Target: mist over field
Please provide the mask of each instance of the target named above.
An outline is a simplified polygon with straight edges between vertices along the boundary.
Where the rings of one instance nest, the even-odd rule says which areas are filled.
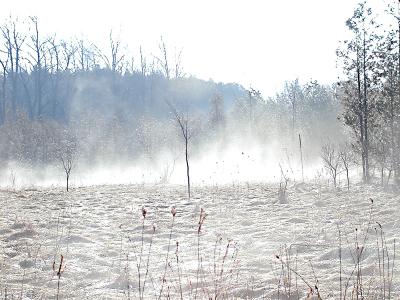
[[[49,185],[63,185],[63,170],[60,158],[69,149],[73,150],[74,168],[70,182],[77,185],[115,183],[185,183],[184,166],[184,142],[171,108],[187,118],[193,136],[188,150],[193,167],[193,183],[222,183],[252,181],[276,181],[281,174],[279,164],[287,171],[299,173],[300,158],[299,133],[302,137],[305,168],[312,167],[319,158],[319,147],[330,139],[345,140],[343,127],[337,118],[340,112],[339,102],[334,97],[332,88],[313,82],[301,86],[298,81],[286,83],[282,91],[274,97],[264,99],[258,91],[246,89],[238,84],[225,84],[185,77],[168,79],[161,70],[155,69],[148,74],[137,71],[116,73],[96,68],[92,70],[77,70],[74,74],[69,70],[62,73],[46,73],[50,80],[41,82],[40,102],[31,99],[25,90],[17,90],[18,99],[28,99],[12,112],[13,103],[5,103],[4,119],[0,134],[2,141],[2,185],[17,184],[26,186],[30,184]],[[35,74],[25,73],[26,80],[34,85],[37,79]],[[37,103],[45,103],[40,109]]]
[[[396,1],[288,1],[280,3],[233,1],[162,1],[97,3],[69,1],[62,14],[54,11],[54,2],[5,1],[0,12],[0,299],[306,299],[398,299],[400,295],[399,249],[400,217],[400,7]]]

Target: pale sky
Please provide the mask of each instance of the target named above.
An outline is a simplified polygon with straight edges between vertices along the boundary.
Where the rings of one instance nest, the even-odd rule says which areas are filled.
[[[10,15],[22,18],[32,15],[38,16],[40,25],[44,33],[55,33],[61,38],[85,37],[99,45],[107,43],[110,30],[120,34],[121,39],[127,46],[126,50],[137,56],[140,44],[147,55],[156,54],[159,40],[163,36],[171,54],[177,49],[183,48],[182,60],[184,72],[207,80],[211,78],[215,81],[242,83],[245,87],[251,86],[262,91],[264,95],[272,95],[283,86],[283,81],[298,78],[303,82],[312,78],[324,83],[333,82],[337,77],[335,50],[338,46],[338,41],[349,37],[344,23],[351,15],[358,0],[267,0],[263,1],[249,0],[204,0],[200,1],[184,0],[149,0],[143,1],[129,0],[97,1],[71,0],[67,1],[41,0],[2,0],[0,15],[1,23]]]

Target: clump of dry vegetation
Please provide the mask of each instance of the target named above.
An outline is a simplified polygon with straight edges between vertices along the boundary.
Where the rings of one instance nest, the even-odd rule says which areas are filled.
[[[220,235],[216,238],[212,254],[204,251],[201,240],[202,236],[202,230],[207,216],[204,209],[200,208],[198,223],[196,227],[196,232],[193,232],[197,237],[195,253],[197,260],[196,269],[188,269],[182,263],[180,244],[178,237],[174,242],[175,234],[175,226],[176,220],[179,216],[178,210],[174,207],[171,208],[171,222],[169,228],[169,235],[167,247],[164,254],[153,254],[152,251],[153,240],[156,234],[156,226],[152,223],[152,231],[145,233],[145,221],[148,214],[147,208],[142,207],[142,226],[139,252],[136,257],[137,273],[137,286],[133,285],[129,281],[127,285],[127,290],[125,294],[128,299],[135,299],[135,289],[137,291],[139,299],[146,299],[151,296],[157,299],[211,299],[228,298],[232,296],[232,291],[237,284],[238,266],[239,262],[238,257],[238,250],[237,243],[229,238],[224,244],[224,240]],[[153,267],[151,264],[158,260],[162,260],[162,256],[166,257],[162,269],[161,274],[153,274]],[[173,254],[171,245],[175,245],[175,250]],[[149,278],[151,285],[146,285]],[[146,235],[151,235],[148,239]],[[143,250],[147,248],[147,253]],[[148,244],[146,247],[146,240]]]
[[[343,236],[343,229],[338,225],[338,253],[339,284],[335,298],[340,300],[351,299],[396,299],[393,292],[393,285],[396,254],[396,240],[387,241],[382,225],[378,222],[374,221],[373,216],[373,200],[370,198],[371,204],[368,223],[362,228],[356,228],[352,231],[348,232],[348,228],[344,228],[347,233]],[[299,299],[305,296],[306,300],[314,299],[320,300],[332,297],[332,295],[326,294],[319,289],[320,283],[325,278],[318,278],[311,260],[308,261],[309,268],[300,270],[298,266],[298,259],[296,254],[294,257],[292,246],[285,246],[280,249],[279,253],[275,257],[278,262],[278,268],[276,299]],[[342,256],[345,251],[347,255],[347,259]],[[347,245],[342,244],[345,239]],[[346,260],[346,267],[344,267],[344,260]]]

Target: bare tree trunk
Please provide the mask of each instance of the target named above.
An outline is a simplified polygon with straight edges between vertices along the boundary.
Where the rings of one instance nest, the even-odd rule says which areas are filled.
[[[187,183],[188,197],[190,201],[191,196],[190,181],[190,172],[189,161],[188,152],[189,140],[191,139],[193,132],[189,132],[189,117],[186,115],[185,117],[183,114],[179,114],[175,108],[171,103],[167,101],[166,104],[170,107],[174,114],[176,120],[178,124],[185,142],[185,155],[186,167]]]
[[[6,93],[7,68],[6,63],[0,60],[0,64],[1,64],[3,68],[2,81],[2,90],[0,104],[0,125],[2,125],[5,121],[5,113]]]
[[[11,85],[10,98],[12,116],[15,120],[17,108],[17,103],[18,93],[17,95],[18,87],[18,82],[20,70],[20,52],[26,38],[17,32],[17,27],[16,22],[10,19],[10,23],[5,25],[0,28],[2,34],[5,41],[6,47],[5,53],[7,54],[7,59],[9,63],[9,67],[7,73],[9,79],[10,79]]]
[[[55,118],[56,120],[56,115],[58,103],[59,86],[60,76],[60,60],[59,45],[57,45],[55,40],[53,37],[53,39],[49,41],[50,46],[49,49],[47,49],[51,63],[50,72],[51,74],[50,79],[51,85],[51,89],[50,91],[52,100],[51,101],[51,114],[54,120]],[[55,63],[52,61],[55,60]]]
[[[365,158],[365,152],[364,131],[364,126],[363,121],[364,123],[363,112],[362,98],[361,87],[361,80],[360,67],[359,56],[359,52],[357,49],[357,76],[358,96],[359,116],[360,135],[361,151],[362,166],[363,174],[363,182],[365,183],[367,179],[366,177]]]
[[[364,133],[365,141],[364,139],[365,147],[365,154],[364,152],[365,160],[365,170],[366,182],[369,183],[369,149],[368,128],[368,110],[367,89],[367,85],[366,64],[366,48],[365,33],[364,31],[363,44],[363,84],[364,92],[363,103]]]
[[[335,168],[333,176],[334,185],[335,189],[337,186],[337,182],[336,177],[337,179],[337,172]]]
[[[74,162],[76,147],[73,143],[68,143],[70,144],[65,146],[67,147],[61,150],[63,151],[60,154],[60,159],[62,163],[63,168],[65,172],[66,178],[66,190],[69,191],[69,180],[71,172]]]
[[[389,185],[389,182],[391,178],[392,173],[392,169],[390,169],[388,175],[386,183],[386,187],[387,186]]]
[[[161,52],[161,57],[155,57],[160,65],[162,71],[164,75],[167,79],[170,79],[170,71],[168,59],[166,44],[165,43],[162,36],[161,35],[161,40],[159,46],[159,48]]]
[[[42,92],[43,94],[42,69],[43,51],[42,47],[44,43],[41,42],[39,33],[38,22],[37,18],[32,17],[31,20],[34,25],[34,33],[31,38],[33,44],[31,47],[35,53],[33,57],[34,63],[32,66],[35,76],[34,101],[34,105],[36,109],[36,116],[40,119],[43,113]]]
[[[294,136],[295,128],[295,97],[292,102],[292,133]]]
[[[191,196],[190,179],[190,172],[188,156],[188,140],[186,137],[185,142],[185,155],[186,163],[187,179],[187,183],[188,195],[190,201]]]
[[[301,162],[302,178],[302,182],[304,182],[304,173],[303,160],[302,147],[302,143],[301,136],[299,133],[299,142],[300,154]]]
[[[395,151],[396,153],[395,147],[396,149],[395,142],[395,138],[394,123],[395,115],[394,110],[395,112],[394,105],[394,93],[393,80],[393,76],[391,76],[390,85],[390,149],[391,147],[390,152],[391,159],[390,166],[391,164],[391,169],[396,169],[397,162],[396,161],[396,156]],[[391,171],[392,170],[390,170],[389,175]]]
[[[397,134],[397,144],[395,157],[396,157],[394,169],[394,180],[396,184],[400,184],[400,156],[399,158],[400,152],[400,148],[399,150],[400,144],[400,131],[398,131]],[[398,69],[397,71],[398,75],[398,83],[397,81],[398,88],[400,84],[400,17],[398,20],[398,67],[397,65]],[[400,89],[399,87],[398,90],[398,100],[400,103]],[[397,123],[397,127],[398,129],[398,125]],[[398,116],[397,119],[398,121]]]

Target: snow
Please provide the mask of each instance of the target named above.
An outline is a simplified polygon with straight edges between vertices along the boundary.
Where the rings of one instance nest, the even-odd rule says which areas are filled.
[[[292,256],[291,267],[312,284],[318,279],[318,287],[323,299],[337,299],[339,295],[339,228],[341,233],[343,274],[344,283],[354,267],[353,258],[356,238],[362,247],[365,231],[369,228],[362,264],[364,282],[370,284],[371,296],[375,284],[380,286],[375,229],[382,225],[387,242],[390,260],[393,254],[393,239],[400,239],[400,196],[375,187],[362,185],[352,187],[350,191],[330,188],[313,184],[290,184],[286,203],[278,201],[278,184],[255,184],[199,186],[193,189],[193,199],[187,200],[185,185],[112,185],[77,187],[68,193],[60,188],[40,188],[15,191],[7,190],[0,191],[0,294],[28,299],[54,298],[57,292],[57,276],[52,267],[54,261],[57,270],[62,253],[66,262],[60,281],[60,299],[135,299],[139,298],[137,264],[141,252],[141,282],[143,286],[150,242],[152,240],[147,279],[144,296],[150,299],[157,298],[163,277],[172,221],[171,206],[177,209],[169,249],[169,261],[163,293],[170,293],[172,298],[179,298],[179,274],[185,299],[192,298],[197,279],[200,287],[197,298],[204,299],[217,290],[227,298],[277,298],[278,282],[281,271],[281,263],[274,255],[278,255],[286,262],[284,252],[289,249]],[[396,253],[393,284],[391,294],[394,299],[400,296],[398,264],[400,255]],[[296,280],[301,297],[305,297],[308,288],[299,277],[292,274],[292,285]],[[200,208],[205,210],[206,216],[199,238],[197,234]],[[143,205],[147,210],[144,226],[142,249],[142,210]],[[176,244],[178,240],[179,265],[176,261]],[[201,267],[198,271],[198,241]],[[229,253],[224,260],[226,248]],[[156,229],[153,236],[153,223]]]

